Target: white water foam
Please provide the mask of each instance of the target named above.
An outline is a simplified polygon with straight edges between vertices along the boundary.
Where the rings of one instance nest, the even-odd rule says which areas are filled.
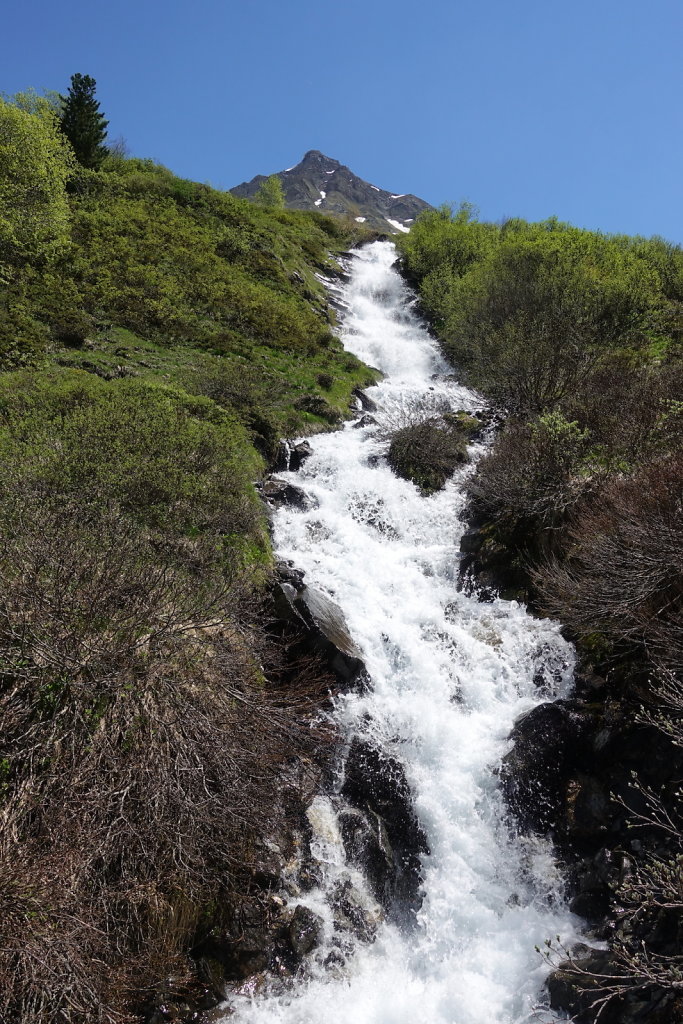
[[[465,468],[440,492],[425,499],[412,484],[396,477],[385,463],[382,424],[397,424],[419,402],[434,408],[477,409],[478,397],[453,381],[435,343],[412,311],[413,297],[394,268],[395,248],[380,241],[357,251],[343,297],[349,309],[344,324],[344,346],[387,376],[367,393],[377,404],[376,423],[363,428],[348,423],[342,431],[311,438],[314,454],[292,479],[316,500],[307,512],[284,507],[274,518],[276,552],[306,571],[306,582],[327,592],[340,605],[369,670],[372,687],[338,698],[335,713],[342,730],[369,738],[402,763],[413,794],[415,810],[429,841],[430,854],[423,858],[424,899],[413,928],[404,932],[394,925],[382,924],[372,945],[359,943],[342,969],[323,966],[335,925],[325,899],[330,886],[346,869],[332,804],[321,796],[311,810],[324,877],[323,886],[300,900],[325,917],[325,941],[306,978],[295,982],[292,991],[230,998],[231,1020],[251,1024],[511,1024],[558,1019],[538,1003],[546,968],[534,947],[557,934],[572,942],[578,922],[566,909],[551,851],[542,840],[517,838],[509,829],[495,773],[515,719],[540,701],[569,692],[574,654],[553,622],[534,619],[517,602],[482,603],[456,589]],[[540,671],[548,681],[543,693],[533,681]]]

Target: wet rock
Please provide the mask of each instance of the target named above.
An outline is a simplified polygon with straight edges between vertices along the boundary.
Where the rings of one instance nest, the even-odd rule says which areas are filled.
[[[288,505],[303,509],[310,507],[311,501],[302,490],[294,485],[276,477],[272,477],[264,482],[262,489],[263,496],[271,505]]]
[[[349,633],[341,609],[328,597],[300,582],[303,575],[292,570],[281,575],[282,582],[275,583],[271,591],[275,616],[273,627],[283,635],[293,628],[295,639],[290,644],[290,655],[294,659],[308,652],[315,652],[321,657],[335,677],[340,686],[348,687],[363,685],[368,676],[359,651]]]
[[[479,550],[482,544],[482,539],[480,531],[473,529],[469,529],[462,535],[460,543],[460,551],[464,554],[471,554]]]
[[[288,582],[276,583],[272,590],[273,605],[275,614],[279,620],[308,631],[308,625],[306,621],[296,609],[295,604],[299,588]]]
[[[345,778],[341,795],[354,807],[364,813],[364,821],[347,816],[344,825],[346,832],[345,840],[354,857],[362,861],[375,895],[393,919],[408,921],[421,904],[421,854],[429,852],[426,838],[413,811],[410,790],[402,767],[398,761],[383,754],[364,740],[356,738],[352,743],[345,764]]]
[[[313,911],[302,905],[297,905],[288,927],[287,935],[290,947],[297,958],[301,959],[319,945],[322,936],[323,924],[323,919]]]
[[[599,889],[581,891],[570,901],[569,908],[571,912],[583,918],[590,923],[596,923],[603,920],[608,911],[610,892],[605,886]]]
[[[372,941],[383,918],[382,909],[377,905],[370,904],[364,894],[347,879],[337,884],[329,899],[330,905],[334,912],[337,925],[343,929],[352,932],[360,940],[366,942]]]
[[[290,446],[288,441],[284,440],[280,440],[278,444],[272,466],[275,472],[285,472],[289,470]]]
[[[276,571],[278,576],[281,581],[286,582],[298,589],[302,587],[305,574],[304,570],[298,568],[290,561],[278,560],[275,564]]]
[[[615,972],[608,951],[594,950],[584,946],[575,951],[572,960],[564,961],[548,978],[546,983],[552,1009],[571,1014],[578,1024],[586,1024],[594,1018],[587,1016],[591,1005],[599,994],[604,982],[600,975],[610,975]],[[601,1018],[613,1024],[622,1019],[607,1013]]]
[[[606,831],[614,816],[610,800],[609,790],[595,777],[584,775],[570,780],[567,789],[566,827],[571,837],[585,839],[589,838],[597,839]]]
[[[374,895],[384,907],[390,906],[394,895],[394,888],[397,866],[394,854],[383,819],[370,810],[362,811],[356,808],[349,808],[339,813],[338,818],[346,855],[348,862],[362,870],[368,880]]]
[[[359,429],[374,425],[378,422],[375,417],[369,414],[363,414],[353,425],[354,429]]]
[[[289,471],[298,471],[306,460],[314,453],[308,441],[300,441],[290,447],[289,466]]]
[[[293,608],[304,621],[309,629],[313,648],[321,655],[340,681],[347,686],[353,685],[365,670],[360,652],[349,634],[343,614],[340,609],[332,600],[313,588],[304,585],[293,600]]]
[[[377,403],[372,400],[361,388],[354,388],[352,394],[358,398],[362,409],[368,412],[375,412],[377,409]]]
[[[509,806],[524,829],[544,833],[557,828],[562,818],[563,793],[567,776],[576,763],[580,761],[592,717],[578,702],[557,701],[539,705],[517,720],[511,735],[513,747],[503,759],[500,771],[504,792]]]

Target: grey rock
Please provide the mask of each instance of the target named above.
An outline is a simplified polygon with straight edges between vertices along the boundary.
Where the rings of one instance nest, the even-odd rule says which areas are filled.
[[[305,586],[294,599],[293,606],[296,611],[307,624],[312,635],[313,642],[312,646],[322,655],[339,680],[348,686],[353,685],[364,669],[361,653],[351,638],[341,609],[329,598],[315,589]]]
[[[359,401],[362,409],[369,412],[373,412],[377,411],[377,403],[368,396],[362,388],[354,388],[353,393]]]
[[[514,746],[503,759],[500,771],[504,791],[508,804],[524,829],[545,833],[557,827],[562,819],[565,784],[569,775],[582,756],[585,739],[592,720],[590,715],[579,702],[558,701],[539,705],[516,721],[511,737]]]
[[[337,925],[344,930],[351,931],[361,941],[370,942],[375,936],[377,929],[382,921],[383,915],[380,907],[369,905],[366,898],[348,879],[337,884],[330,897],[330,904],[334,912]]]
[[[289,468],[290,471],[298,471],[306,460],[312,455],[313,451],[308,441],[303,441],[294,444],[290,447]]]
[[[345,764],[345,777],[341,794],[363,817],[342,816],[342,835],[352,858],[363,865],[374,894],[392,919],[409,924],[421,903],[421,855],[429,852],[425,835],[413,811],[411,793],[402,767],[398,761],[385,755],[366,741],[357,738],[352,742]]]
[[[267,501],[274,505],[289,505],[303,509],[310,507],[311,501],[306,495],[303,490],[288,482],[278,478],[272,477],[264,482],[262,489],[263,495]]]
[[[319,945],[322,936],[323,924],[323,919],[313,911],[302,905],[297,905],[287,930],[289,945],[297,958],[301,959]]]

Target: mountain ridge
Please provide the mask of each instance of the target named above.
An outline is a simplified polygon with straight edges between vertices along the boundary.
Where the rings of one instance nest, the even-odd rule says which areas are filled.
[[[394,194],[362,179],[347,166],[317,150],[308,150],[298,164],[275,173],[283,185],[286,206],[291,209],[312,210],[350,216],[370,228],[392,234],[408,231],[420,211],[432,208],[427,202],[412,194]],[[258,175],[230,189],[231,193],[242,198],[253,198],[268,175]]]

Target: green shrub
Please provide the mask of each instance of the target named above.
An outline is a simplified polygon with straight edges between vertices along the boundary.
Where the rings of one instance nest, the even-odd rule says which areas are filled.
[[[467,460],[466,445],[462,432],[450,426],[444,427],[434,420],[426,420],[399,429],[392,435],[387,456],[389,464],[398,475],[415,483],[426,496],[441,489],[458,464]]]
[[[4,486],[43,495],[70,495],[104,507],[113,502],[140,523],[173,535],[215,537],[223,546],[227,558],[232,546],[242,549],[245,537],[265,544],[260,506],[250,482],[262,468],[243,427],[231,414],[208,399],[192,396],[177,388],[124,379],[110,383],[80,371],[65,371],[28,380],[15,377],[0,379],[0,415]]]

